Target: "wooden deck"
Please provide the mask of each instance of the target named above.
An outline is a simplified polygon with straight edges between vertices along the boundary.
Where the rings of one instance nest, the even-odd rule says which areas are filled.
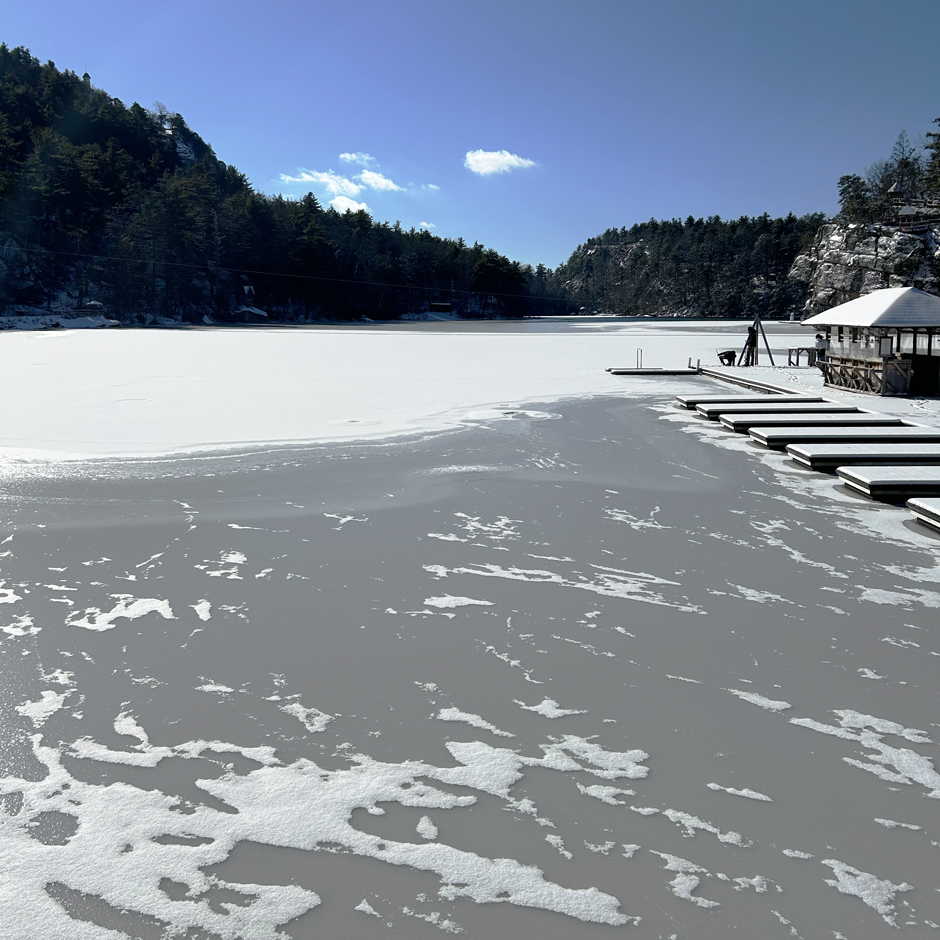
[[[771,401],[756,408],[753,403],[730,404],[726,402],[713,404],[702,404],[695,407],[698,413],[712,420],[718,420],[724,414],[749,413],[784,414],[792,413],[796,414],[815,413],[851,413],[859,410],[856,406],[832,403],[825,401],[819,402],[790,401],[786,402]]]
[[[899,418],[865,412],[847,413],[819,413],[776,415],[768,415],[764,413],[744,414],[722,414],[719,421],[724,427],[739,433],[747,432],[754,427],[841,427],[845,426],[860,427],[881,427],[900,426],[902,422]]]
[[[609,368],[605,370],[612,375],[625,376],[685,376],[698,375],[699,371],[694,368],[685,368],[671,369],[650,367],[648,368]]]
[[[816,442],[834,443],[841,442],[875,442],[940,443],[940,429],[903,423],[899,426],[879,427],[855,427],[847,426],[825,427],[804,427],[788,426],[778,427],[758,426],[750,429],[750,437],[758,443],[773,449],[781,449],[790,444]]]
[[[882,466],[861,465],[838,467],[836,471],[839,478],[850,488],[874,499],[903,499],[915,497],[940,497],[940,469],[932,466]]]
[[[690,410],[696,409],[698,405],[706,405],[726,403],[733,405],[745,403],[760,404],[787,402],[821,403],[825,400],[820,397],[812,397],[798,394],[788,395],[779,395],[768,392],[758,396],[719,396],[689,395],[677,396],[676,402],[680,407]]]
[[[894,443],[827,443],[791,444],[786,447],[787,454],[796,462],[813,470],[822,471],[834,471],[836,467],[856,465],[905,465],[909,464],[940,465],[940,444]]]

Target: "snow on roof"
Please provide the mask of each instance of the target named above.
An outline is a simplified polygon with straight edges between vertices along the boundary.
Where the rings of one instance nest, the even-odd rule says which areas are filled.
[[[806,319],[803,324],[814,328],[824,326],[882,327],[940,327],[940,298],[913,287],[901,288],[888,288],[875,291]]]

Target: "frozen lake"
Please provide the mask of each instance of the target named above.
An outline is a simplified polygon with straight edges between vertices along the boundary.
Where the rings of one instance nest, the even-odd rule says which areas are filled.
[[[0,336],[0,353],[15,399],[2,427],[3,529],[0,533],[0,716],[0,935],[21,938],[432,938],[444,933],[529,940],[772,937],[933,937],[940,928],[937,671],[940,666],[940,542],[902,509],[857,499],[838,483],[673,406],[674,395],[725,388],[704,378],[612,379],[603,368],[633,364],[637,347],[648,365],[677,365],[740,344],[742,325],[577,321],[530,324],[436,324],[342,329],[125,332]],[[798,388],[818,388],[818,372],[763,369],[764,378]],[[857,403],[935,419],[934,403],[861,400]],[[806,343],[805,329],[769,326],[773,349]]]

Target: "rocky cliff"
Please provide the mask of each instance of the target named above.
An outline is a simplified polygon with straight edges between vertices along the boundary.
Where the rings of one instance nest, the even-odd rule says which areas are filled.
[[[915,235],[890,225],[832,222],[821,226],[810,248],[796,257],[789,273],[791,279],[809,285],[803,316],[810,316],[880,288],[914,286],[934,294],[940,294],[940,222]]]

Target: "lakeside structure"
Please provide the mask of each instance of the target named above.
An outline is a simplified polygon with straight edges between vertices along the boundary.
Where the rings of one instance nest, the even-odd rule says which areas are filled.
[[[885,396],[901,395],[940,396],[940,299],[913,286],[875,291],[804,320],[803,324],[826,332],[826,359],[821,365],[826,385]]]

